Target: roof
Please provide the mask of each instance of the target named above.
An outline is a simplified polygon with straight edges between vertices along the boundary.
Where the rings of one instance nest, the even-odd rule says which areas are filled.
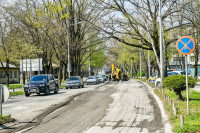
[[[9,63],[9,68],[19,68],[17,66],[10,64]],[[3,63],[3,67],[1,63],[0,64],[0,68],[6,67],[6,63],[2,62]]]

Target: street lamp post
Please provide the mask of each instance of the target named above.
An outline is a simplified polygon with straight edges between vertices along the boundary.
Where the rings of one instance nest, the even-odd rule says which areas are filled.
[[[70,70],[71,72],[70,67],[70,58],[69,45],[69,19],[67,19],[67,34],[68,48],[68,79],[70,76]],[[67,8],[67,12],[69,12],[68,7]]]

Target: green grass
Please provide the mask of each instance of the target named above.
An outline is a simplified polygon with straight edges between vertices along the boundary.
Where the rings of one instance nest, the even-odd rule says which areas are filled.
[[[11,96],[24,95],[25,94],[23,89],[22,91],[10,92],[10,96]]]
[[[9,84],[9,86],[7,86],[9,90],[10,89],[15,89],[22,88],[22,84]]]
[[[15,121],[12,117],[11,119],[11,115],[5,116],[0,115],[0,124],[6,124],[4,123],[14,122]]]
[[[64,84],[60,86],[58,87],[60,88],[65,88],[65,84]]]
[[[174,126],[173,131],[178,133],[187,132],[200,132],[200,92],[195,92],[197,91],[191,90],[189,92],[189,96],[190,102],[189,100],[190,106],[190,115],[187,115],[187,110],[186,95],[186,91],[183,91],[182,93],[184,100],[185,101],[182,101],[178,100],[178,97],[174,92],[167,89],[164,89],[164,93],[171,98],[174,103],[175,101],[175,106],[177,111],[177,115],[174,116],[173,113],[172,109],[172,105],[168,104],[169,103],[165,100],[164,99],[161,93],[157,90],[159,89],[155,89],[154,91],[164,102],[165,110],[166,110],[168,115],[169,115],[170,120],[173,125]],[[182,128],[180,125],[180,115],[184,115],[184,125]]]

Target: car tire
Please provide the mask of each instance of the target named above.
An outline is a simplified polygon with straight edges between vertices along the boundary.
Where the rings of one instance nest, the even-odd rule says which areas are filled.
[[[57,85],[56,88],[54,92],[54,94],[57,94],[59,90],[59,87]]]
[[[25,92],[25,96],[28,97],[30,96],[30,94]]]
[[[157,88],[160,88],[161,86],[161,82],[158,82],[156,85]]]
[[[72,87],[69,88],[72,89]]]
[[[82,88],[84,88],[84,85],[82,85]]]
[[[88,84],[87,83],[87,85],[88,85]]]
[[[68,87],[65,87],[65,89],[68,89]]]
[[[46,96],[50,94],[49,88],[47,87],[45,91],[45,94]]]

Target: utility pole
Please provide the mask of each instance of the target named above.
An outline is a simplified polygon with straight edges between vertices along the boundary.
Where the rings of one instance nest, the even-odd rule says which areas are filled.
[[[150,51],[148,49],[148,69],[149,79],[150,77],[150,66],[151,68],[150,63]]]
[[[23,87],[23,58],[21,61],[22,66],[21,64],[21,75],[22,85],[22,89]]]
[[[69,37],[69,19],[67,17],[67,34],[68,48],[68,79],[70,76],[70,70],[71,72],[70,67],[70,57],[69,44],[70,46]],[[67,14],[69,12],[68,7],[67,5]]]
[[[141,51],[140,53],[140,79],[142,79],[142,75],[141,64]]]
[[[133,76],[132,73],[133,75],[132,66],[132,58],[131,60],[131,77],[133,77]]]
[[[31,58],[30,61],[30,68],[29,72],[30,76],[30,81],[31,79],[31,75],[32,67]]]
[[[160,68],[161,82],[161,88],[163,85],[163,52],[162,39],[163,41],[162,34],[162,18],[161,14],[162,4],[162,0],[159,0],[159,18],[160,22],[159,20],[160,30]]]
[[[91,56],[89,52],[89,77],[91,74],[91,64],[90,59],[91,61]]]

